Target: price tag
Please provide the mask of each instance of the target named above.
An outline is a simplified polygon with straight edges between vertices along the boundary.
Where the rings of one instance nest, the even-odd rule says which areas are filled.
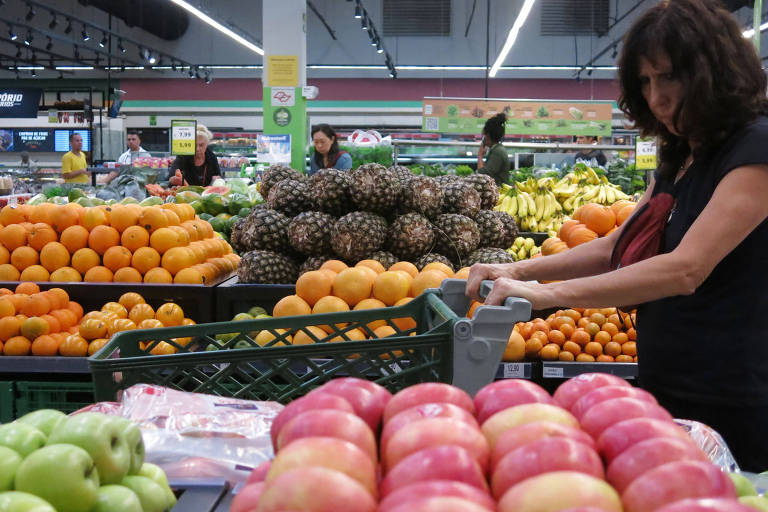
[[[525,366],[521,363],[503,363],[503,378],[525,378]]]
[[[562,378],[564,374],[562,367],[557,367],[543,366],[543,378]]]
[[[657,168],[657,155],[656,138],[644,138],[638,137],[636,140],[636,168],[639,170],[653,170]]]
[[[196,121],[192,120],[171,120],[171,154],[176,156],[181,155],[194,155],[196,144]]]
[[[397,363],[391,363],[389,366],[391,370],[395,373],[399,373],[403,370],[402,369]]]

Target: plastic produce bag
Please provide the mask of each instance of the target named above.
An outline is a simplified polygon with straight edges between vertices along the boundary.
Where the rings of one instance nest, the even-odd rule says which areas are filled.
[[[678,419],[673,420],[687,432],[700,449],[702,449],[709,458],[711,462],[717,465],[722,469],[729,472],[738,471],[739,467],[722,436],[712,428],[702,423],[690,420]]]

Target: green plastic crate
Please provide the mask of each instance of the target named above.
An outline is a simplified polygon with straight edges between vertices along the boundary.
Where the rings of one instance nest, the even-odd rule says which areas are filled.
[[[0,424],[14,420],[14,397],[13,382],[3,381],[5,382],[0,382]]]
[[[94,379],[97,401],[115,400],[121,390],[138,383],[156,384],[186,391],[257,400],[290,401],[335,377],[352,376],[375,381],[393,392],[418,382],[448,382],[473,392],[493,380],[514,323],[529,318],[530,305],[478,308],[472,320],[462,317],[470,303],[464,295],[465,280],[445,280],[440,289],[430,290],[400,307],[234,322],[227,322],[157,329],[126,331],[118,334],[100,351],[88,359]],[[397,334],[384,339],[349,341],[348,332],[357,328],[369,335],[373,334],[368,324],[380,320],[394,328]],[[289,338],[301,330],[316,340],[314,344],[292,345]],[[307,328],[321,325],[334,326],[331,333],[316,339]],[[161,342],[177,347],[178,354],[152,355],[151,351],[161,348]],[[275,338],[261,347],[255,340],[259,332],[271,333]],[[227,342],[217,341],[216,335],[235,333]],[[401,329],[403,319],[410,319],[415,327]],[[173,340],[186,337],[184,344]],[[237,344],[248,348],[232,349]],[[332,338],[346,340],[331,343]]]
[[[55,409],[66,413],[70,413],[86,406],[94,403],[94,388],[92,383],[84,382],[54,382],[18,381],[15,386],[17,398],[15,403],[16,417],[20,417],[30,412],[40,409]]]

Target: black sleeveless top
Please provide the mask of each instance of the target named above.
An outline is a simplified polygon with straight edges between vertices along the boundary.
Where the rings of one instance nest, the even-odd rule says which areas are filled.
[[[764,221],[720,262],[693,295],[669,297],[641,305],[638,309],[637,321],[640,385],[682,398],[705,403],[739,406],[768,405],[768,219]],[[672,252],[708,203],[721,179],[733,169],[750,164],[768,164],[768,117],[761,117],[734,133],[707,161],[696,162],[676,184],[659,183],[655,191],[672,188],[676,201],[664,234],[662,253]]]

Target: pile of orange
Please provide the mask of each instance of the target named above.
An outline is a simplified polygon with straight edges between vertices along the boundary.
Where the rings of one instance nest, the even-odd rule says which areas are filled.
[[[38,205],[7,205],[0,210],[0,281],[109,282],[204,284],[234,271],[240,260],[226,241],[215,236],[211,224],[198,218],[190,204],[167,203],[161,206],[143,207],[136,204],[86,207],[73,203],[65,205],[46,203]]]
[[[504,356],[505,361],[535,360],[593,362],[617,362],[626,363],[637,362],[637,354],[635,322],[636,312],[626,313],[615,308],[593,309],[572,308],[558,311],[545,319],[537,318],[529,322],[516,324],[510,337]]]
[[[572,218],[563,223],[556,237],[549,238],[542,245],[541,254],[545,256],[558,253],[581,244],[586,243],[597,238],[609,235],[625,222],[634,211],[636,203],[625,200],[620,200],[610,206],[605,206],[595,203],[588,203],[575,210]]]
[[[77,332],[74,336],[78,337],[87,349],[87,355],[92,355],[102,348],[113,336],[119,332],[137,329],[146,329],[187,325],[195,325],[194,321],[184,316],[184,312],[180,306],[171,302],[162,304],[155,311],[139,293],[129,292],[122,295],[117,302],[109,302],[103,305],[100,311],[91,311],[84,315],[77,328]],[[172,345],[165,342],[161,342],[149,351],[155,355],[164,355],[176,353],[177,349]],[[189,343],[189,339],[175,339],[177,343],[184,344]]]
[[[83,314],[83,309],[78,303],[71,301],[66,291],[56,287],[42,293],[35,283],[25,282],[18,285],[14,291],[0,287],[0,353],[9,356],[25,356],[29,355],[44,356],[72,356],[85,355],[85,350],[76,338],[79,322]]]
[[[306,272],[300,276],[296,283],[296,294],[282,298],[273,308],[273,316],[278,317],[341,312],[382,308],[404,305],[428,288],[439,287],[444,279],[453,277],[466,279],[470,268],[464,268],[455,273],[447,265],[437,262],[428,264],[420,271],[412,263],[401,261],[386,269],[379,261],[364,259],[351,268],[339,260],[327,260],[318,270]],[[368,330],[357,328],[348,330],[344,333],[351,340],[377,339],[397,335],[397,331],[383,319],[367,324]],[[336,331],[333,326],[319,326],[308,327],[317,338],[323,338]],[[392,321],[402,331],[409,331],[417,326],[412,318],[399,318]],[[294,344],[306,344],[314,342],[305,332],[299,332],[289,340]],[[275,338],[269,331],[264,331],[256,337],[257,343],[263,345]],[[329,341],[343,341],[343,336],[337,336]]]

